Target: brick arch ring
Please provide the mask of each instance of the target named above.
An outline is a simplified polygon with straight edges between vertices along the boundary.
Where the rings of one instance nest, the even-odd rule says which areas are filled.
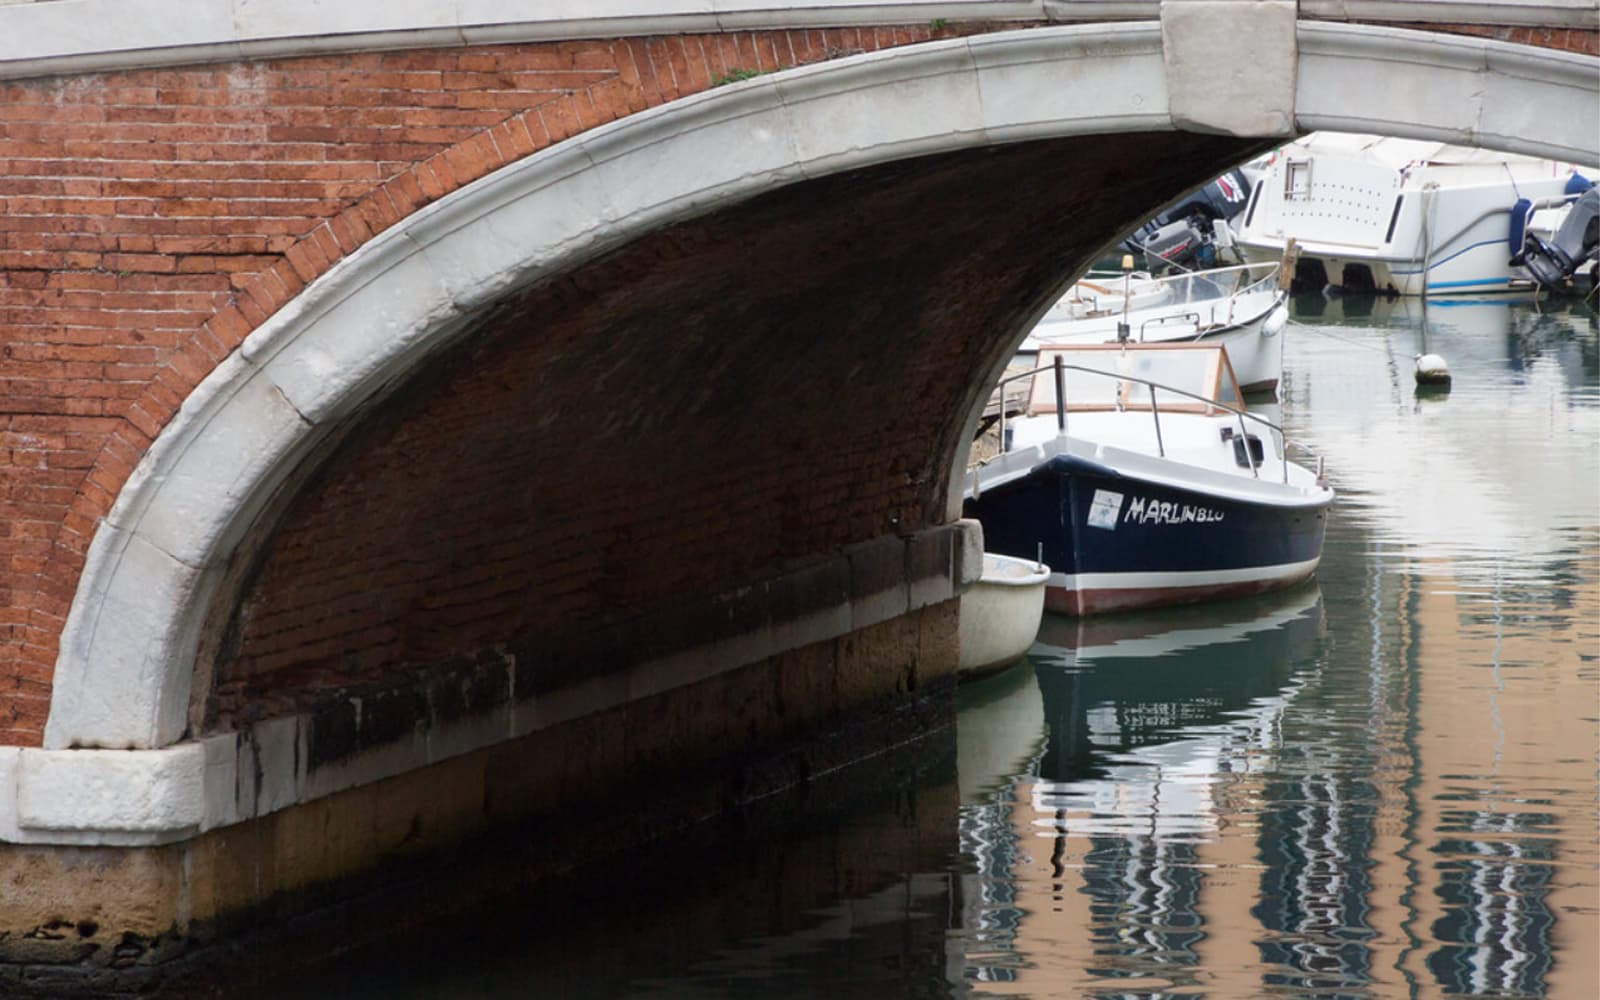
[[[294,489],[305,463],[325,436],[457,334],[475,311],[528,280],[555,274],[671,222],[795,181],[917,155],[1065,135],[1184,129],[1266,137],[1330,128],[1436,139],[1591,162],[1600,158],[1591,124],[1598,114],[1591,58],[1478,39],[1296,21],[1253,25],[1220,48],[1164,22],[1031,29],[926,43],[803,67],[689,97],[612,122],[526,156],[422,208],[349,252],[258,326],[199,383],[142,455],[93,536],[62,634],[42,752],[79,747],[158,749],[184,739],[199,634],[235,546],[275,492]]]

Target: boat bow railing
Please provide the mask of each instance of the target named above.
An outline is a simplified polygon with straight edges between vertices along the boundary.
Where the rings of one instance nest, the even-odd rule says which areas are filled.
[[[1157,391],[1172,393],[1233,414],[1238,423],[1245,460],[1253,477],[1259,479],[1261,467],[1266,464],[1265,458],[1258,462],[1250,447],[1246,421],[1268,428],[1282,445],[1280,458],[1282,482],[1288,484],[1289,468],[1288,453],[1291,445],[1299,447],[1298,443],[1290,441],[1282,427],[1259,415],[1197,393],[1127,373],[1120,373],[1064,363],[1058,355],[1051,363],[1001,378],[997,386],[1002,389],[1008,383],[1032,378],[1049,371],[1054,377],[1056,422],[1059,434],[1066,435],[1068,429],[1065,393],[1065,372],[1072,371],[1107,378],[1126,383],[1141,383],[1150,389],[1150,401],[1158,455],[1165,458],[1165,446],[1161,428]],[[1007,449],[1007,412],[1002,406],[999,419],[999,437],[1002,455]],[[1320,457],[1318,463],[1318,481],[1322,479]],[[1124,409],[1119,401],[1118,410]]]
[[[1138,331],[1138,340],[1144,340],[1145,328],[1153,323],[1159,326],[1181,319],[1192,321],[1197,338],[1209,328],[1234,324],[1240,299],[1278,285],[1282,262],[1252,262],[1200,271],[1186,271],[1149,279],[1156,285],[1171,289],[1170,296],[1149,305],[1132,306],[1135,311],[1150,308],[1167,310],[1189,307],[1185,312],[1144,320]],[[1092,312],[1109,314],[1119,309],[1129,311],[1131,273],[1108,277],[1091,271],[1083,280],[1101,279],[1105,286],[1092,286],[1099,294],[1089,298]],[[1203,306],[1210,308],[1210,321],[1205,320],[1198,310]],[[1120,291],[1113,282],[1119,278],[1123,282]]]

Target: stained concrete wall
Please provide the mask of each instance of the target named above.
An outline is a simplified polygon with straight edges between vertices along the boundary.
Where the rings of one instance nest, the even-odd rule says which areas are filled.
[[[529,894],[635,851],[695,839],[697,828],[873,756],[897,752],[936,758],[952,748],[956,603],[947,600],[824,643],[816,643],[700,683],[649,696],[376,782],[364,783],[170,844],[129,848],[0,845],[0,984],[9,996],[101,995],[155,989],[176,995],[226,981],[231,988],[413,929],[515,886]],[[305,762],[307,782],[330,782],[355,761],[337,758]],[[489,831],[520,830],[518,846],[472,847]],[[291,920],[318,928],[307,941]],[[479,849],[503,861],[468,860]],[[950,847],[930,844],[930,858]],[[938,827],[954,835],[954,819]]]

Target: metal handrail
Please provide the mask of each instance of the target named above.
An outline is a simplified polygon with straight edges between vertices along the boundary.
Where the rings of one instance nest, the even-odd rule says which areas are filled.
[[[1159,283],[1173,283],[1199,275],[1213,279],[1236,273],[1251,280],[1241,287],[1238,282],[1228,294],[1232,296],[1254,288],[1262,282],[1273,278],[1281,264],[1275,261],[1255,261],[1242,264],[1226,266],[1198,271],[1189,271],[1157,277],[1151,276],[1149,280]],[[1116,280],[1126,276],[1120,272],[1112,273],[1089,271],[1079,280]],[[1272,269],[1257,279],[1253,273]],[[1120,291],[1108,290],[1110,295],[1121,296]]]
[[[1447,237],[1423,248],[1430,252],[1458,241],[1474,227],[1486,220],[1499,215],[1510,215],[1513,206],[1486,208],[1466,223],[1461,225]],[[1532,202],[1529,208],[1529,218],[1537,210],[1559,207],[1565,203],[1576,199],[1577,195],[1561,195],[1542,198]],[[1421,189],[1426,192],[1438,189]]]
[[[1197,277],[1214,282],[1227,275],[1234,275],[1233,287],[1219,295],[1200,300],[1213,302],[1220,297],[1226,299],[1228,309],[1226,322],[1232,324],[1240,298],[1256,292],[1268,283],[1276,281],[1281,288],[1285,288],[1286,260],[1273,262],[1257,261],[1211,269],[1201,272],[1188,271],[1148,279],[1158,284],[1170,284],[1182,281],[1191,282],[1191,287],[1181,302],[1154,305],[1147,308],[1156,309],[1169,308],[1173,305],[1184,306],[1194,302],[1192,283]],[[1121,279],[1125,282],[1120,292],[1113,289],[1104,290],[1109,300],[1122,299],[1124,323],[1129,318],[1127,282],[1130,272],[1109,273],[1090,270],[1079,281]],[[1197,311],[1191,310],[1181,314],[1182,318],[1193,318],[1196,325],[1195,341],[1202,339],[1210,328],[1204,325]],[[1143,319],[1140,326],[1139,341],[1143,343],[1147,325],[1163,322],[1170,316]],[[1042,325],[1028,335],[1030,340],[1039,335],[1041,345],[1052,344]],[[1092,300],[1095,311],[1100,309],[1101,297],[1095,296]],[[1213,324],[1215,324],[1215,309],[1213,305]],[[1097,315],[1095,319],[1103,319],[1104,315]]]
[[[1168,308],[1173,305],[1186,306],[1196,302],[1192,283],[1198,276],[1214,282],[1230,274],[1234,275],[1234,285],[1226,290],[1218,289],[1221,294],[1202,298],[1200,302],[1214,302],[1218,299],[1224,299],[1228,305],[1225,323],[1232,323],[1240,298],[1255,292],[1267,283],[1277,279],[1282,263],[1260,261],[1211,269],[1203,272],[1186,272],[1149,279],[1158,284],[1191,283],[1180,302],[1155,305],[1149,308]],[[1193,317],[1196,325],[1196,338],[1202,337],[1208,328],[1195,310],[1181,314],[1145,320],[1141,325],[1139,339],[1144,340],[1144,327],[1153,322],[1163,322],[1168,319]],[[1125,285],[1123,291],[1107,290],[1107,301],[1113,303],[1120,298],[1126,308],[1127,291]],[[1101,309],[1102,297],[1096,296],[1091,299],[1095,310]],[[1089,272],[1082,280],[1100,277],[1096,272]],[[1271,268],[1257,278],[1256,273]],[[1127,274],[1111,276],[1125,279]],[[1213,305],[1213,325],[1216,310]]]
[[[1251,420],[1277,432],[1282,443],[1282,482],[1288,483],[1288,451],[1290,443],[1282,427],[1258,415],[1202,395],[1130,374],[1122,374],[1076,365],[1065,365],[1057,355],[1050,365],[1038,367],[1004,377],[997,382],[997,388],[1024,378],[1030,378],[1042,372],[1053,371],[1056,387],[1056,410],[1058,433],[1065,435],[1067,429],[1064,374],[1067,369],[1114,379],[1120,382],[1138,382],[1151,388],[1151,406],[1159,456],[1165,458],[1164,445],[1160,427],[1160,417],[1154,390],[1166,391],[1195,400],[1233,414],[1238,421],[1246,460],[1254,478],[1260,479],[1259,468],[1249,447],[1249,438],[1244,421]],[[1003,453],[1008,450],[1006,432],[1007,414],[1002,404],[999,423],[1000,445]],[[1122,406],[1119,398],[1118,409]]]
[[[1182,313],[1175,313],[1147,319],[1140,324],[1138,341],[1144,342],[1147,328],[1153,323],[1162,328],[1170,321],[1177,320],[1187,320],[1194,324],[1196,340],[1205,335],[1202,320],[1198,312],[1190,311]]]

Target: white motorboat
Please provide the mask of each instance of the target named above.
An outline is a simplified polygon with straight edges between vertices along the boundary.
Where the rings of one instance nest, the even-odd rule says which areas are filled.
[[[1038,630],[1043,611],[1045,586],[1051,570],[1041,562],[985,552],[982,576],[960,598],[958,623],[959,645],[958,672],[963,678],[979,676],[1000,670],[1020,660],[1031,645]]]
[[[1018,350],[1019,360],[1030,364],[1043,348],[1129,341],[1134,343],[1215,342],[1225,345],[1244,393],[1274,392],[1282,374],[1282,335],[1289,315],[1278,264],[1259,263],[1156,277],[1131,272],[1107,278],[1092,275],[1074,284],[1034,327]]]
[[[1043,349],[1040,368],[1007,379],[1032,379],[1026,415],[1000,425],[1001,452],[967,472],[966,515],[981,520],[987,550],[1023,557],[1036,553],[1051,566],[1044,605],[1052,611],[1078,615],[1182,603],[1282,589],[1312,576],[1320,560],[1328,510],[1335,494],[1320,475],[1288,460],[1282,429],[1243,408],[1225,347],[1205,342],[1189,344],[1122,344]]]
[[[1339,133],[1316,133],[1279,150],[1255,186],[1234,238],[1236,245],[1250,261],[1279,260],[1291,239],[1299,246],[1301,275],[1320,266],[1323,280],[1301,279],[1353,290],[1425,295],[1504,291],[1531,283],[1527,269],[1511,262],[1556,233],[1571,204],[1594,185],[1573,164],[1431,142]],[[1572,249],[1572,268],[1582,266],[1582,246]]]

